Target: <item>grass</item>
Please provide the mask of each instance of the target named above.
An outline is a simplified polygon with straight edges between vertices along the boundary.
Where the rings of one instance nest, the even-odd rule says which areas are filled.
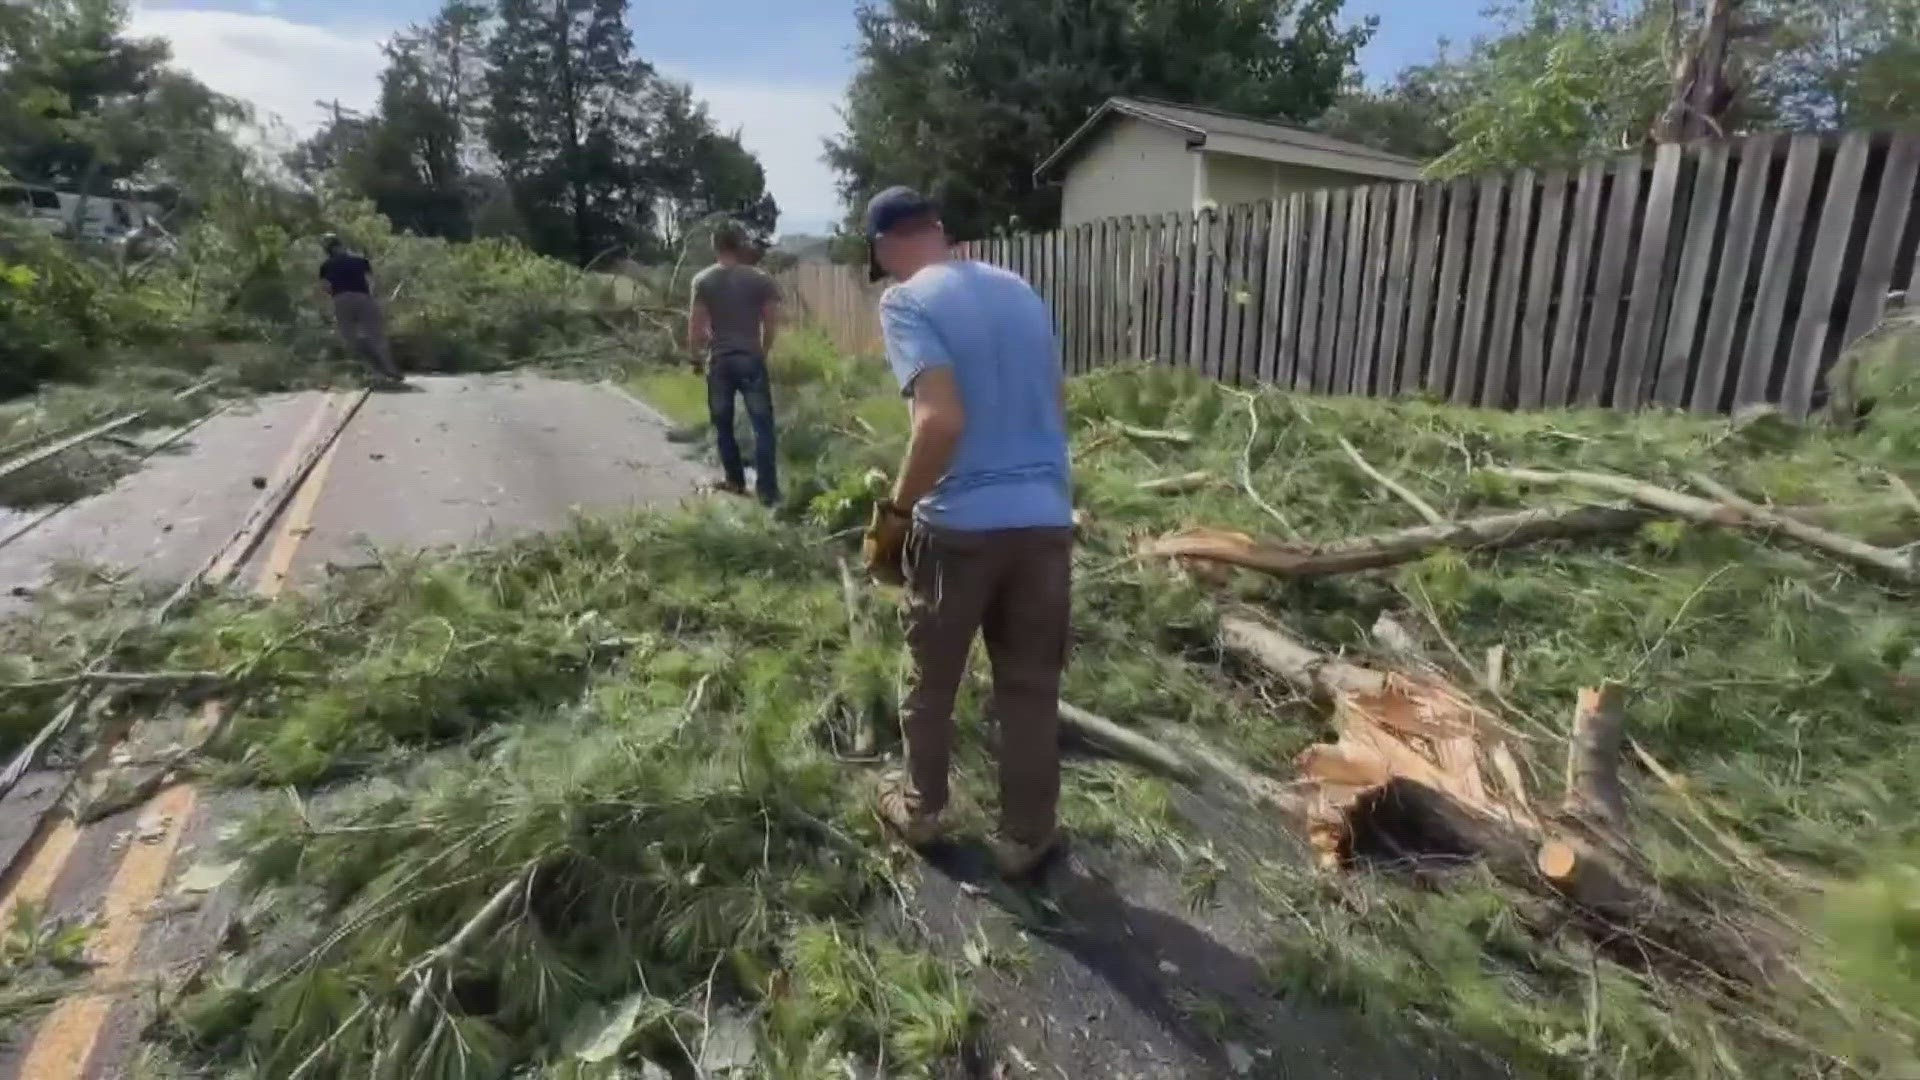
[[[272,605],[233,596],[203,602],[179,624],[118,639],[127,669],[228,671],[235,717],[199,757],[209,775],[287,793],[234,840],[258,897],[250,943],[173,998],[164,1027],[171,1053],[197,1067],[247,1075],[372,1076],[382,1046],[416,1035],[432,1076],[607,1076],[751,1045],[749,1076],[841,1076],[851,1060],[890,1076],[951,1075],[980,1039],[985,1018],[967,976],[988,961],[930,949],[896,910],[901,875],[869,812],[854,733],[898,707],[900,623],[884,601],[864,600],[851,634],[838,567],[904,440],[905,411],[879,364],[841,359],[815,334],[793,333],[774,360],[788,503],[775,514],[727,501],[666,515],[581,520],[562,531],[452,558],[398,557]],[[1216,903],[1224,878],[1255,897],[1273,927],[1264,959],[1274,993],[1331,1002],[1395,1031],[1418,1027],[1501,1056],[1522,1076],[1679,1078],[1915,1075],[1920,996],[1911,976],[1919,755],[1911,735],[1920,615],[1886,584],[1760,534],[1656,522],[1629,536],[1429,560],[1374,574],[1288,583],[1244,574],[1218,586],[1131,556],[1135,538],[1195,524],[1325,540],[1414,524],[1413,513],[1351,464],[1341,439],[1450,516],[1539,504],[1565,496],[1517,487],[1487,466],[1607,469],[1678,486],[1697,468],[1757,497],[1834,506],[1836,526],[1892,544],[1920,536],[1920,513],[1890,493],[1887,470],[1910,470],[1920,402],[1893,381],[1859,430],[1593,413],[1485,414],[1437,405],[1243,393],[1154,368],[1079,379],[1070,391],[1078,503],[1089,519],[1077,561],[1075,652],[1064,696],[1114,720],[1180,725],[1273,775],[1326,728],[1316,709],[1221,653],[1215,623],[1225,604],[1256,605],[1323,647],[1368,655],[1376,616],[1395,612],[1442,659],[1507,650],[1506,685],[1532,786],[1545,799],[1558,791],[1560,742],[1577,688],[1610,678],[1629,684],[1631,734],[1682,786],[1629,770],[1638,842],[1673,893],[1724,908],[1778,912],[1801,977],[1777,987],[1739,988],[1594,937],[1559,910],[1468,867],[1438,879],[1380,869],[1328,876],[1244,853],[1183,813],[1170,785],[1108,761],[1073,762],[1062,812],[1084,842],[1173,870],[1196,909]],[[9,679],[71,672],[100,650],[133,597],[76,586],[53,597],[39,623],[9,630]],[[993,809],[979,686],[962,700],[961,822],[978,829]],[[700,425],[705,393],[691,372],[653,369],[634,384],[678,423]],[[51,687],[8,694],[0,718],[21,731],[59,699]],[[434,953],[503,891],[515,900],[457,957]],[[1216,482],[1178,498],[1142,493],[1141,481],[1196,471]],[[1729,836],[1815,887],[1744,867],[1719,836]],[[1126,426],[1190,432],[1191,446],[1129,436]],[[409,971],[436,988],[414,1024]]]

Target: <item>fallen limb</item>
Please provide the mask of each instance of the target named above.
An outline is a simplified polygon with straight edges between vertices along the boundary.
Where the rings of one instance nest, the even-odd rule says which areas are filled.
[[[1571,485],[1589,488],[1630,500],[1644,507],[1704,524],[1734,526],[1742,523],[1741,515],[1730,507],[1631,478],[1612,474],[1582,471],[1557,472],[1519,468],[1498,468],[1493,470],[1496,474],[1525,483],[1548,485]]]
[[[1387,677],[1384,673],[1334,658],[1303,644],[1270,622],[1241,615],[1229,615],[1221,619],[1222,640],[1228,649],[1251,659],[1270,672],[1305,692],[1324,699],[1331,699],[1341,694],[1378,693],[1387,687]]]
[[[1139,441],[1158,442],[1185,447],[1193,444],[1195,438],[1192,433],[1180,430],[1166,430],[1145,428],[1122,422],[1116,422],[1115,428],[1121,435]]]
[[[1200,470],[1179,475],[1144,481],[1137,484],[1137,490],[1147,494],[1168,495],[1185,494],[1200,490],[1211,485],[1215,479],[1210,472]]]
[[[1144,556],[1224,563],[1283,577],[1315,577],[1378,569],[1417,560],[1438,549],[1495,550],[1548,540],[1630,531],[1649,520],[1647,512],[1630,508],[1587,506],[1522,511],[1418,527],[1317,545],[1264,542],[1240,533],[1200,528],[1149,540],[1140,550]]]
[[[1916,494],[1915,490],[1906,480],[1896,473],[1888,469],[1887,474],[1889,485],[1900,500],[1916,514],[1920,514],[1920,494]]]
[[[1297,819],[1304,813],[1305,803],[1298,791],[1280,782],[1252,772],[1232,761],[1228,756],[1185,733],[1179,738],[1156,739],[1062,701],[1058,706],[1062,733],[1108,756],[1196,788],[1216,790]]]
[[[0,691],[20,691],[65,688],[83,685],[137,688],[217,682],[229,677],[224,673],[217,671],[138,672],[89,671],[67,676],[5,683],[0,683]]]
[[[1443,527],[1448,520],[1429,504],[1409,489],[1388,477],[1370,464],[1353,444],[1343,437],[1338,440],[1343,451],[1357,468],[1385,490],[1410,506],[1429,524]]]
[[[490,933],[505,916],[513,900],[526,892],[537,866],[530,864],[501,887],[452,937],[411,965],[406,974],[414,980],[415,988],[399,1026],[376,1059],[373,1072],[381,1080],[397,1080],[404,1075],[412,1075],[407,1066],[419,1039],[419,1029],[434,994],[434,987],[452,961],[456,960],[481,937]]]
[[[1704,474],[1694,473],[1687,478],[1692,485],[1709,494],[1721,505],[1747,521],[1769,528],[1849,562],[1889,574],[1906,583],[1920,582],[1920,570],[1911,558],[1903,553],[1878,547],[1773,511],[1749,500]]]

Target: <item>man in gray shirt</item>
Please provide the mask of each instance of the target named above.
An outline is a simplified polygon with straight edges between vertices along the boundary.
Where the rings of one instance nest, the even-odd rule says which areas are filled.
[[[710,415],[725,476],[723,490],[745,494],[744,464],[734,430],[734,395],[742,398],[753,431],[756,495],[769,507],[779,502],[774,421],[767,360],[778,330],[781,315],[779,289],[769,276],[750,264],[750,242],[741,226],[731,221],[720,224],[713,233],[716,263],[693,278],[688,339],[698,361],[705,361]]]

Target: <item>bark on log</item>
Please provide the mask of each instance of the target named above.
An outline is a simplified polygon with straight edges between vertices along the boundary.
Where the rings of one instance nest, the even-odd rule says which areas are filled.
[[[1619,684],[1580,689],[1568,744],[1567,788],[1562,810],[1569,815],[1590,820],[1612,829],[1620,829],[1626,820],[1625,798],[1618,771],[1624,745],[1624,691]]]
[[[1387,687],[1387,676],[1381,672],[1331,657],[1302,643],[1271,623],[1242,615],[1229,615],[1221,619],[1222,640],[1227,648],[1251,659],[1269,671],[1305,692],[1324,699],[1331,699],[1341,694],[1379,693]]]
[[[1587,506],[1522,511],[1418,527],[1317,545],[1261,542],[1245,534],[1200,528],[1147,541],[1140,551],[1145,556],[1222,563],[1284,577],[1318,577],[1384,568],[1417,560],[1438,549],[1495,550],[1549,540],[1631,531],[1649,519],[1647,512],[1630,508]]]
[[[1560,472],[1519,468],[1497,468],[1494,473],[1525,483],[1548,485],[1575,485],[1590,488],[1632,501],[1648,508],[1705,524],[1735,526],[1742,523],[1741,515],[1730,507],[1631,478],[1612,474],[1583,471]]]
[[[1905,583],[1920,583],[1920,569],[1906,554],[1875,546],[1768,509],[1745,498],[1704,474],[1689,474],[1689,482],[1715,499],[1723,506],[1747,522],[1772,529],[1843,560],[1890,575]]]
[[[1734,0],[1709,0],[1693,42],[1683,46],[1680,42],[1680,0],[1673,0],[1668,48],[1670,52],[1685,49],[1681,56],[1668,56],[1672,68],[1672,97],[1649,133],[1655,143],[1678,143],[1706,137],[1723,137],[1725,132],[1719,120],[1733,102],[1735,92],[1727,72]]]

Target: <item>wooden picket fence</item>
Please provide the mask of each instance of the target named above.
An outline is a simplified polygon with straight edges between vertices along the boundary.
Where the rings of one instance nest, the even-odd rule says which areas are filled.
[[[1055,312],[1066,368],[1076,374],[1110,363],[1139,360],[1184,366],[1230,382],[1382,396],[1423,393],[1484,407],[1657,406],[1713,412],[1766,401],[1801,416],[1820,403],[1821,377],[1844,346],[1879,321],[1893,289],[1920,293],[1919,133],[1773,136],[1666,146],[1565,172],[1531,172],[1315,192],[1203,214],[1108,220],[1054,233],[1000,238],[964,245],[967,255],[1013,269],[1034,284]],[[800,301],[850,351],[879,349],[873,290],[849,267],[803,266],[789,280]]]

